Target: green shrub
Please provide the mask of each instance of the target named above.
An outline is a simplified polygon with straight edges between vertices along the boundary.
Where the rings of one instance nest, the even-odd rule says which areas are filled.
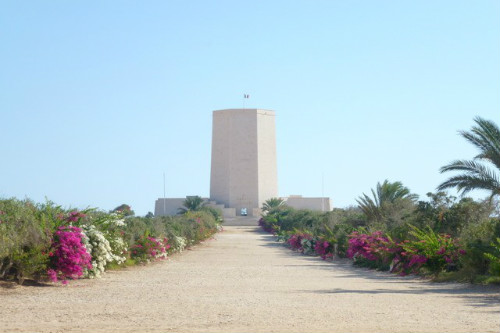
[[[460,258],[462,269],[462,276],[464,280],[473,281],[479,276],[486,275],[490,270],[491,258],[490,258],[484,254],[490,254],[494,255],[496,249],[491,245],[497,237],[500,237],[500,220],[491,218],[488,218],[473,224],[473,222],[465,226],[460,235],[462,246],[466,248],[466,254]]]
[[[127,218],[125,224],[123,237],[130,248],[140,239],[143,237],[167,238],[172,240],[176,237],[181,237],[187,240],[188,245],[196,244],[210,236],[216,232],[218,223],[211,211],[203,210],[198,211],[190,211],[182,215],[157,217],[152,218],[138,217]]]
[[[486,253],[484,254],[486,258],[490,260],[490,264],[489,271],[491,275],[498,277],[500,277],[500,238],[496,238],[495,242],[490,243],[493,249],[492,253]]]
[[[110,266],[129,265],[140,260],[131,260],[127,249],[145,240],[162,239],[162,246],[157,246],[163,253],[182,250],[185,246],[195,244],[213,235],[217,230],[220,219],[219,212],[214,209],[205,209],[195,212],[189,212],[181,216],[156,218],[131,216],[123,219],[121,214],[109,213],[92,209],[81,211],[63,209],[49,201],[43,204],[36,204],[29,200],[4,199],[0,201],[0,279],[15,279],[21,284],[27,277],[35,280],[47,278],[50,271],[57,273],[54,266],[55,258],[53,243],[55,232],[61,227],[72,226],[82,230],[85,250],[92,258],[93,269],[89,268],[85,274],[89,276],[98,276]],[[148,255],[152,258],[158,258],[158,249],[152,248]],[[165,243],[164,238],[170,241]]]
[[[41,224],[37,217],[44,214],[37,214],[37,208],[35,204],[29,200],[6,199],[8,200],[0,200],[0,278],[4,278],[10,276],[22,283],[26,277],[41,275],[46,270],[49,259],[49,252],[51,245],[51,239],[53,230],[51,228],[52,219],[46,218]]]
[[[459,263],[459,257],[467,252],[460,248],[459,242],[448,234],[437,234],[429,226],[425,229],[420,229],[411,225],[411,229],[410,233],[414,239],[403,241],[400,245],[407,257],[420,257],[424,260],[422,267],[435,276],[444,271],[452,271],[456,270]]]

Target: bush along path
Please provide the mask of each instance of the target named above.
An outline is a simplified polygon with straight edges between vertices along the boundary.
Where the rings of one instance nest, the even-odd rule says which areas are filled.
[[[179,252],[210,237],[219,230],[221,221],[216,211],[188,211],[182,215],[171,217],[125,217],[120,213],[109,213],[92,209],[82,211],[74,210],[65,210],[51,202],[37,204],[29,200],[6,199],[0,201],[0,279],[13,280],[21,284],[26,280],[59,282],[66,284],[71,280],[82,278],[99,278],[107,269],[146,263],[156,260],[164,259],[172,253]]]
[[[266,231],[275,235],[277,241],[282,243],[291,249],[307,255],[318,255],[324,260],[337,258],[336,257],[353,259],[353,265],[395,273],[402,276],[412,274],[427,276],[437,281],[454,280],[474,282],[478,273],[470,268],[485,265],[489,272],[479,282],[500,284],[500,238],[488,246],[478,246],[478,242],[465,242],[446,233],[437,233],[429,226],[419,228],[407,223],[403,228],[386,232],[377,230],[372,226],[361,226],[355,227],[351,224],[343,223],[331,224],[329,220],[331,213],[319,213],[282,206],[276,209],[271,209],[259,221],[259,225]],[[496,220],[492,220],[492,225],[500,225]]]
[[[452,239],[449,235],[439,235],[430,230],[423,231],[413,227],[414,239],[397,242],[380,232],[366,233],[355,231],[349,235],[346,257],[353,259],[355,265],[383,270],[389,270],[394,273],[398,273],[403,276],[409,274],[418,274],[422,272],[437,274],[443,271],[455,270],[460,255],[466,252],[459,247],[457,240]],[[318,255],[324,260],[333,258],[339,254],[335,252],[339,245],[335,241],[323,235],[318,236],[306,231],[280,232],[273,230],[277,237],[277,240],[282,242],[293,250],[309,255]],[[264,225],[266,220],[261,220],[259,224]]]

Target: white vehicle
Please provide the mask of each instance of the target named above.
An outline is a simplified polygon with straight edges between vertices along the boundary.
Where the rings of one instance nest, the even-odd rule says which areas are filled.
[[[247,208],[241,208],[240,215],[243,216],[247,216]]]

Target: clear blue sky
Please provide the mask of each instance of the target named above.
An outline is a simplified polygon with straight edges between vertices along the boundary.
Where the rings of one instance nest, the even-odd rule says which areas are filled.
[[[279,194],[321,195],[324,174],[324,194],[331,197],[336,208],[355,204],[355,199],[385,179],[398,180],[423,197],[447,177],[437,171],[443,165],[457,158],[472,158],[476,152],[456,131],[471,129],[475,115],[500,122],[500,0],[457,1],[157,1],[0,1],[0,197],[29,197],[38,202],[48,198],[64,206],[110,209],[127,202],[140,215],[154,210],[154,200],[163,195],[163,172],[165,172],[167,197],[209,194],[212,110],[243,107],[243,93],[251,94],[246,106],[276,110]]]

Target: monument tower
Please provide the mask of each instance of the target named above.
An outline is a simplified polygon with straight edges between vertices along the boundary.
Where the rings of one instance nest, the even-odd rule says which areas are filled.
[[[213,111],[212,153],[211,164],[210,199],[229,208],[236,208],[236,215],[241,215],[242,209],[247,211],[248,215],[258,215],[259,209],[266,200],[278,196],[276,152],[275,117],[274,111],[258,109],[227,109]]]
[[[229,109],[213,111],[212,155],[211,164],[210,198],[203,198],[206,205],[221,210],[224,217],[229,218],[239,215],[259,216],[262,205],[268,199],[278,197],[276,151],[275,118],[275,111],[259,109],[244,109]],[[282,197],[287,206],[297,209],[305,209],[317,211],[330,211],[331,203],[329,197],[303,197],[299,194]],[[186,198],[159,198],[155,203],[155,216],[176,215],[182,207]]]

